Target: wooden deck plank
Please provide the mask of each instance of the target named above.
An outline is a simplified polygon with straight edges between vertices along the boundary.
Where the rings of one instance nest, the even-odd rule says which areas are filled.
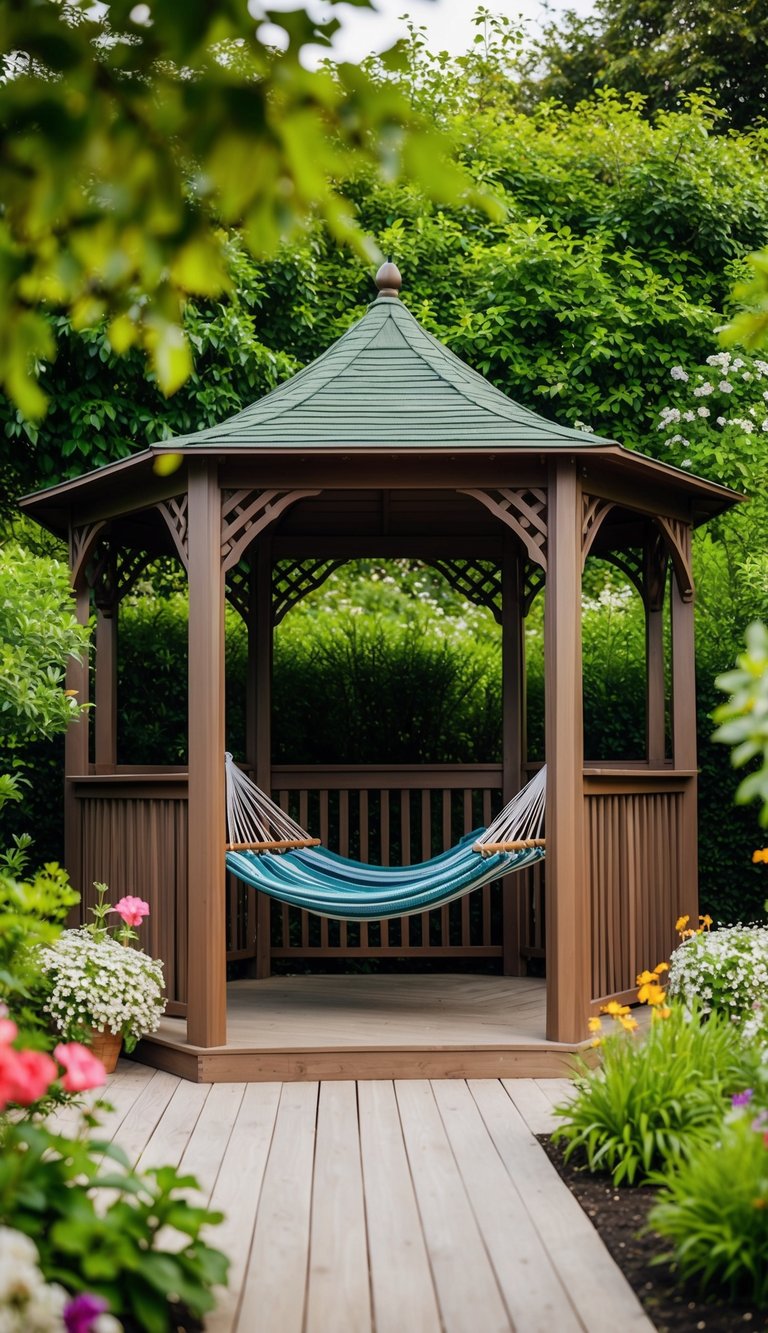
[[[309,1243],[312,1176],[319,1085],[313,1082],[283,1085],[256,1216],[251,1253],[236,1328],[243,1333],[302,1333],[305,1305]]]
[[[529,1333],[577,1333],[582,1328],[550,1257],[533,1224],[513,1180],[505,1171],[496,1148],[467,1085],[463,1081],[447,1080],[432,1083],[433,1091],[440,1114],[499,1282],[514,1328]]]
[[[393,1085],[389,1082],[370,1081],[358,1085],[360,1130],[373,1304],[376,1333],[403,1333],[407,1330],[417,1330],[421,1333],[441,1333],[441,1322],[434,1286],[407,1158]]]
[[[569,1101],[574,1095],[574,1087],[572,1081],[568,1078],[554,1078],[541,1081],[538,1085],[542,1093],[550,1102],[553,1107]]]
[[[510,1321],[458,1167],[429,1083],[425,1081],[398,1082],[395,1087],[403,1134],[445,1333],[475,1333],[479,1327],[486,1333],[510,1333]]]
[[[353,1081],[322,1084],[320,1088],[312,1199],[309,1274],[305,1333],[369,1333],[373,1326],[368,1269],[367,1241],[356,1089]]]
[[[151,1081],[157,1076],[156,1071],[132,1062],[120,1061],[115,1075],[111,1076],[103,1093],[104,1099],[113,1109],[98,1112],[99,1126],[97,1138],[112,1140],[118,1135],[120,1128],[133,1109],[137,1101]]]
[[[257,1209],[281,1092],[280,1084],[246,1084],[210,1200],[210,1208],[224,1212],[224,1222],[209,1236],[212,1243],[231,1259],[227,1289],[219,1292],[216,1310],[206,1319],[206,1333],[231,1333],[235,1327],[241,1292],[247,1269]]]
[[[513,1104],[504,1087],[498,1081],[472,1081],[469,1086],[501,1159],[519,1191],[531,1219],[550,1255],[554,1266],[584,1327],[594,1333],[654,1333],[653,1326],[645,1315],[639,1302],[578,1203],[562,1181]]]

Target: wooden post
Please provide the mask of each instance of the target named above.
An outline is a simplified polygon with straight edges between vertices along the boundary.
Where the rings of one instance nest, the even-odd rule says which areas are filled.
[[[269,795],[272,783],[271,712],[273,638],[272,617],[272,565],[271,544],[266,537],[259,544],[257,550],[253,605],[255,610],[249,631],[249,691],[253,691],[255,730],[253,759],[257,784]],[[260,979],[269,977],[271,973],[271,901],[267,895],[259,893],[257,897],[256,942],[256,977]]]
[[[117,647],[118,605],[116,599],[111,607],[98,607],[97,612],[96,631],[94,736],[95,752],[95,763],[97,771],[114,769],[117,761]]]
[[[653,768],[662,768],[666,758],[665,735],[665,701],[666,695],[664,649],[664,610],[666,553],[662,544],[649,538],[646,542],[644,564],[646,651],[646,751],[649,765]]]
[[[585,869],[584,838],[582,666],[581,654],[581,490],[573,460],[557,459],[549,464],[547,570],[545,618],[545,726],[548,773],[547,788],[546,945],[547,969],[547,1039],[576,1042],[586,1037],[589,1002],[591,998],[591,921],[589,890]]]
[[[82,894],[84,890],[82,864],[82,829],[77,799],[74,794],[72,779],[89,773],[89,714],[85,713],[69,724],[65,737],[65,802],[64,859],[73,887]],[[89,701],[89,665],[87,652],[80,657],[70,659],[66,669],[66,688],[77,691],[76,700],[81,704]],[[75,615],[81,625],[88,625],[90,612],[90,592],[84,575],[81,571],[75,590]],[[72,912],[71,924],[76,925],[81,918],[82,904]]]
[[[190,461],[188,490],[189,534],[189,777],[188,965],[189,991],[187,1015],[187,1037],[189,1044],[206,1047],[226,1044],[225,829],[224,806],[224,584],[221,560],[221,501],[215,463],[206,460]]]
[[[698,910],[697,796],[697,732],[694,621],[694,607],[692,594],[684,600],[679,587],[677,575],[673,572],[671,606],[672,650],[672,721],[673,761],[675,770],[693,771],[694,775],[688,778],[682,804],[681,852],[679,913],[689,915],[696,925]],[[686,536],[690,561],[690,527]]]
[[[523,718],[525,687],[524,638],[522,608],[521,563],[517,548],[511,533],[505,530],[502,563],[502,794],[505,805],[520,787],[523,757]],[[521,952],[524,941],[526,909],[525,882],[517,875],[503,879],[503,947],[502,970],[504,975],[523,976],[527,973],[526,961]]]

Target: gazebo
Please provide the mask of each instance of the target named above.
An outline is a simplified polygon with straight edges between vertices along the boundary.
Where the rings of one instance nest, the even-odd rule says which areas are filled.
[[[77,616],[85,624],[96,609],[93,718],[72,724],[66,743],[66,865],[87,906],[94,879],[147,898],[152,906],[150,949],[166,963],[170,1018],[161,1036],[142,1043],[142,1058],[195,1079],[316,1077],[323,1063],[259,1058],[257,990],[275,958],[293,958],[496,959],[504,975],[523,978],[532,958],[546,957],[546,1026],[527,1048],[539,1054],[538,1072],[559,1072],[562,1054],[583,1040],[596,1005],[634,995],[634,974],[669,954],[677,916],[697,913],[696,768],[692,529],[734,503],[735,493],[588,433],[555,424],[509,399],[424,330],[400,299],[400,274],[389,262],[377,274],[378,297],[346,333],[306,369],[222,424],[151,446],[122,461],[24,498],[24,511],[68,542]],[[359,767],[273,764],[270,729],[271,647],[274,626],[296,602],[346,560],[410,557],[434,566],[467,597],[489,607],[502,626],[503,740],[501,764]],[[403,861],[419,860],[487,817],[530,776],[525,723],[525,616],[539,591],[545,590],[546,865],[509,878],[471,907],[356,930],[275,908],[225,876],[224,780],[225,718],[224,611],[228,599],[249,627],[245,766],[260,786],[341,851],[386,862],[394,845]],[[173,555],[187,571],[189,595],[188,766],[149,767],[117,762],[117,631],[120,601],[151,560]],[[646,607],[646,753],[623,761],[584,760],[580,580],[589,554],[617,564]],[[515,1040],[489,1063],[473,1062],[472,1051],[415,1063],[392,1058],[365,1063],[365,1039],[332,1066],[336,1076],[515,1071]],[[253,1041],[227,1041],[228,961],[248,958],[253,969]],[[73,663],[68,683],[83,701],[89,697],[89,664]],[[396,989],[398,976],[375,979]]]

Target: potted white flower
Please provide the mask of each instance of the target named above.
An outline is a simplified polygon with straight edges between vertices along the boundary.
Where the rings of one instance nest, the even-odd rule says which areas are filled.
[[[156,1029],[165,1007],[163,965],[132,944],[139,939],[135,929],[149,913],[149,904],[138,898],[126,895],[113,907],[106,901],[107,885],[96,883],[97,903],[91,910],[95,921],[78,928],[63,931],[54,944],[41,951],[41,960],[53,986],[45,1007],[58,1031],[67,1039],[80,1041],[90,1046],[111,1073],[115,1068],[122,1044],[129,1053],[141,1038]],[[106,917],[116,913],[123,923],[117,927],[108,927]]]

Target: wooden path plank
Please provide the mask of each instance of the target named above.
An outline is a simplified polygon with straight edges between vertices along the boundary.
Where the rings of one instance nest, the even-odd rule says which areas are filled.
[[[578,1333],[582,1326],[514,1183],[505,1170],[471,1093],[463,1081],[446,1080],[433,1083],[433,1092],[453,1151],[499,1282],[514,1328],[529,1333]]]
[[[372,1321],[365,1214],[356,1091],[354,1082],[327,1082],[320,1086],[312,1200],[309,1276],[305,1333],[371,1333]]]
[[[533,1079],[501,1079],[502,1084],[532,1133],[537,1134],[550,1134],[562,1122],[554,1114],[552,1101],[545,1094],[539,1082]],[[542,1085],[547,1080],[541,1080]]]
[[[246,1084],[209,1084],[209,1094],[201,1111],[184,1151],[180,1166],[182,1173],[196,1176],[200,1189],[200,1198],[207,1203],[213,1191],[226,1150],[243,1098]]]
[[[458,1167],[429,1082],[403,1081],[395,1085],[403,1133],[445,1333],[510,1333],[510,1321]]]
[[[280,1084],[246,1084],[210,1200],[210,1207],[225,1214],[224,1222],[209,1235],[210,1242],[230,1257],[228,1288],[219,1292],[216,1310],[206,1318],[206,1333],[230,1333],[236,1326],[237,1314],[251,1247],[255,1219],[281,1092]]]
[[[236,1327],[243,1333],[302,1333],[305,1304],[309,1242],[312,1174],[319,1085],[315,1083],[295,1083],[283,1085],[256,1216],[251,1253]]]
[[[132,1164],[136,1163],[161,1120],[170,1101],[182,1081],[176,1076],[159,1071],[145,1086],[132,1106],[130,1116],[126,1115],[118,1132],[113,1136]]]
[[[440,1333],[441,1323],[435,1291],[407,1158],[393,1085],[389,1081],[358,1083],[360,1131],[375,1327],[378,1333],[404,1333],[408,1329],[421,1333]]]
[[[158,1124],[148,1140],[138,1160],[139,1169],[143,1171],[155,1166],[170,1165],[178,1167],[210,1091],[210,1085],[192,1084],[180,1080]]]
[[[578,1203],[562,1181],[499,1082],[472,1080],[469,1087],[499,1154],[517,1188],[533,1223],[549,1253],[555,1268],[584,1327],[595,1333],[654,1333],[653,1326],[645,1315],[639,1302]]]

